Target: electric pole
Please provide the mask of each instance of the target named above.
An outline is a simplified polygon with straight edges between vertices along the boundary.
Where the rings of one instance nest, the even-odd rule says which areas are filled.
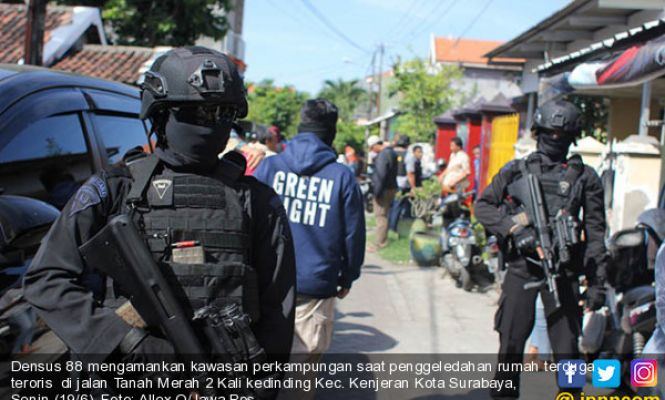
[[[25,37],[24,50],[24,64],[37,65],[42,65],[43,57],[43,43],[46,8],[46,0],[30,0],[28,5]]]
[[[372,114],[373,104],[374,102],[372,98],[372,95],[374,91],[375,68],[376,52],[374,52],[372,56],[371,63],[371,73],[369,81],[368,90],[369,94],[368,109],[368,120],[372,120]]]
[[[378,48],[379,56],[379,60],[378,83],[378,89],[376,101],[377,116],[381,116],[381,106],[382,86],[383,64],[384,45],[381,43]]]

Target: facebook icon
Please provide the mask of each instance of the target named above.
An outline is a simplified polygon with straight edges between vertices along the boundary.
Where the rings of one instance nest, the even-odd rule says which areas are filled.
[[[584,361],[579,359],[577,360],[561,360],[558,364],[558,370],[557,374],[558,380],[558,386],[561,388],[583,388],[586,382],[586,365]]]

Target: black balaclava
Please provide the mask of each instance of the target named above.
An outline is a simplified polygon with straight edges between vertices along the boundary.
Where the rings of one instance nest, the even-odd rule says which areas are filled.
[[[214,126],[201,126],[177,120],[173,113],[169,113],[168,119],[164,125],[163,135],[155,151],[157,156],[172,167],[199,170],[209,170],[216,166],[219,160],[217,155],[224,150],[230,136],[231,122],[227,120],[219,120]]]
[[[336,127],[338,116],[338,108],[332,103],[323,99],[306,100],[301,110],[301,120],[298,126],[298,133],[305,132],[313,133],[319,137],[327,145],[331,146],[336,135]]]
[[[555,139],[553,133],[545,131],[539,131],[537,137],[537,150],[545,154],[553,161],[557,162],[566,160],[569,148],[573,141],[573,136],[563,133],[559,133]]]

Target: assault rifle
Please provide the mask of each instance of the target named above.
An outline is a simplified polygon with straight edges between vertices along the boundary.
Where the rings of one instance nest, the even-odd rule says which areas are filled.
[[[573,217],[564,209],[559,210],[555,218],[549,221],[546,205],[539,180],[534,174],[525,173],[522,178],[508,186],[508,192],[511,197],[519,201],[525,209],[528,222],[522,225],[532,225],[536,231],[538,240],[537,244],[542,252],[538,252],[541,259],[537,260],[527,257],[528,260],[540,265],[545,275],[544,280],[538,282],[526,283],[525,289],[539,287],[546,284],[555,301],[556,308],[561,306],[557,286],[560,265],[570,262],[569,246],[578,243],[577,224]],[[554,227],[554,239],[550,232],[550,226]]]
[[[177,354],[183,358],[193,358],[205,362],[217,357],[226,362],[245,362],[260,361],[265,354],[249,327],[249,319],[235,304],[221,309],[209,306],[196,310],[192,317],[181,303],[158,265],[154,260],[143,239],[129,216],[123,214],[113,218],[92,238],[80,247],[80,251],[87,265],[96,269],[110,277],[129,295],[131,303],[126,303],[115,312],[131,325],[143,328],[147,326],[159,327],[173,345]],[[194,323],[204,335],[203,340],[195,333]]]

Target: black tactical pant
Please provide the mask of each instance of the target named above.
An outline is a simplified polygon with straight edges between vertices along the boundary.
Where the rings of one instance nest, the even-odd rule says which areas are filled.
[[[538,278],[526,272],[526,268],[516,270],[509,268],[502,286],[502,293],[499,303],[499,307],[495,316],[495,329],[500,333],[500,348],[497,362],[507,366],[512,363],[520,365],[523,361],[525,344],[533,329],[535,317],[535,306],[537,295],[540,291],[545,310],[549,337],[553,351],[555,360],[579,358],[578,343],[582,314],[578,302],[579,295],[577,282],[571,278],[560,277],[557,281],[561,307],[556,309],[554,299],[546,284],[539,288],[525,289],[524,285],[529,282],[537,281]],[[520,373],[516,372],[496,372],[495,379],[505,381],[509,380],[513,381],[513,389],[504,389],[500,392],[492,390],[491,397],[519,397]],[[515,369],[506,368],[510,371]]]

